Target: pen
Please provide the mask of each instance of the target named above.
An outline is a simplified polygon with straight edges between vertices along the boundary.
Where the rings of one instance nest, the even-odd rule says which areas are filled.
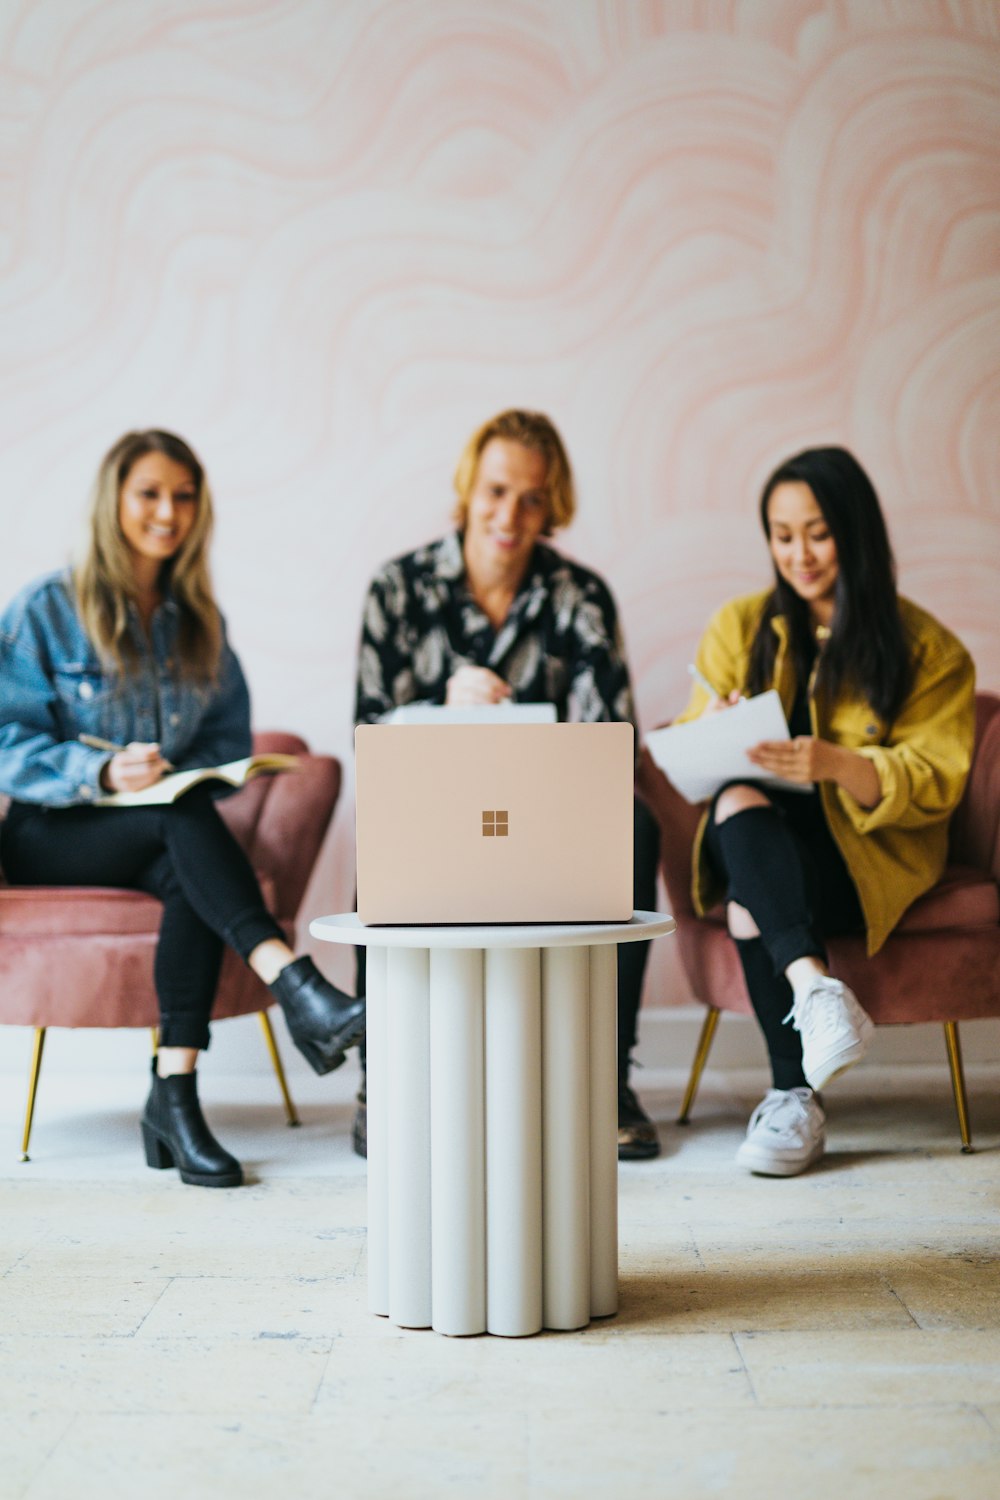
[[[723,695],[714,687],[697,667],[694,663],[689,663],[687,667],[688,673],[694,678],[707,694],[716,699],[721,699]]]
[[[128,747],[93,735],[82,733],[77,736],[79,741],[88,747],[117,754]],[[174,768],[170,762],[163,760],[163,765],[171,772]]]
[[[121,752],[125,747],[120,744],[114,743],[99,737],[81,733],[78,737],[79,742],[91,748],[116,753]]]

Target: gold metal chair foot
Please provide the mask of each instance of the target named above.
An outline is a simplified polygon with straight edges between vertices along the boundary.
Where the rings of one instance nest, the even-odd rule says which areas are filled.
[[[28,1093],[20,1159],[22,1163],[30,1161],[29,1146],[46,1032],[46,1027],[35,1028],[32,1058],[30,1066]]]
[[[295,1128],[301,1126],[301,1121],[289,1091],[282,1062],[268,1014],[263,1010],[258,1013],[267,1046],[276,1075],[284,1103],[288,1127]]]
[[[680,1125],[687,1125],[703,1072],[720,1018],[720,1011],[714,1007],[708,1007],[701,1031],[687,1087],[676,1123]]]
[[[945,1022],[944,1029],[954,1096],[962,1143],[961,1150],[963,1154],[973,1154],[967,1094],[961,1052],[958,1026],[958,1022]]]

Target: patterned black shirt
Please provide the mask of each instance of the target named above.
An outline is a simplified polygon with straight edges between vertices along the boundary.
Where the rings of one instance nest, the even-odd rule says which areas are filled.
[[[514,703],[554,703],[560,722],[636,721],[633,700],[614,600],[605,583],[594,573],[566,559],[546,545],[536,544],[524,581],[502,626],[496,631],[467,588],[461,533],[455,533],[388,563],[372,581],[364,608],[359,656],[355,722],[374,723],[399,706],[415,702],[444,704],[448,680],[460,666],[469,664],[490,669],[512,686]]]

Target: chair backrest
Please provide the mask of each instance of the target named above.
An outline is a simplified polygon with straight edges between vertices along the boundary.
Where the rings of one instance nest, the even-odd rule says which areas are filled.
[[[988,872],[1000,883],[1000,697],[990,693],[978,693],[976,697],[976,736],[973,760],[968,781],[960,804],[953,818],[950,831],[950,855],[953,862],[973,866]]]
[[[270,877],[276,892],[276,917],[291,922],[296,916],[335,808],[341,784],[340,762],[330,756],[310,754],[306,743],[298,737],[284,732],[266,732],[253,735],[254,753],[277,752],[304,756],[299,770],[285,775],[259,777],[219,804],[221,814],[247,854],[254,868]]]
[[[692,846],[702,810],[687,803],[654,764],[648,751],[644,747],[640,752],[636,783],[638,791],[656,817],[661,833],[661,865],[668,896],[670,910],[675,917],[694,917],[694,910],[691,895]]]

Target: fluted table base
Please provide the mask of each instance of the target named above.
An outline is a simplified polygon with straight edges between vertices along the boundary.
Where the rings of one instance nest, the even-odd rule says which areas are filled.
[[[617,1160],[616,949],[612,946],[491,949],[370,947],[367,974],[368,1044],[369,1306],[398,1325],[460,1336],[485,1332],[517,1337],[549,1329],[574,1329],[617,1311]]]

